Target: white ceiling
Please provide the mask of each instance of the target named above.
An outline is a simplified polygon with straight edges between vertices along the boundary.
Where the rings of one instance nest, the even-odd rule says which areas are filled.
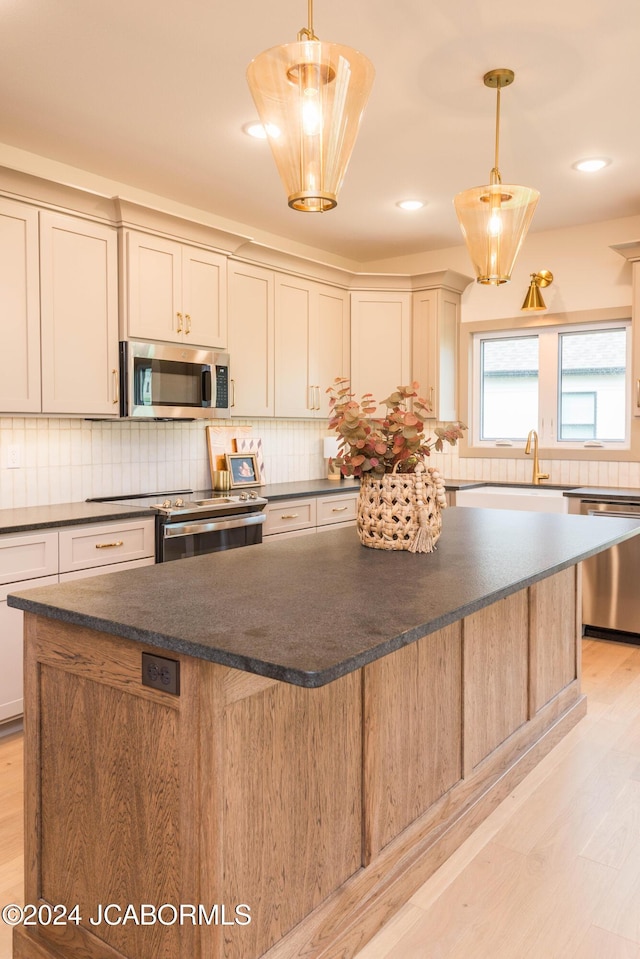
[[[376,79],[336,210],[321,215],[290,211],[267,143],[248,138],[240,128],[257,117],[244,75],[251,58],[271,46],[293,41],[308,19],[305,0],[65,0],[0,0],[0,142],[104,176],[288,239],[362,263],[462,243],[451,200],[458,191],[488,182],[494,147],[495,92],[482,85],[484,72],[500,66],[515,70],[515,84],[503,91],[500,162],[503,181],[535,186],[542,194],[532,229],[538,231],[640,214],[640,1],[633,0],[315,0],[314,28],[318,37],[360,48],[374,63]],[[600,174],[588,176],[571,169],[575,159],[605,154],[614,162]],[[428,205],[416,214],[403,213],[394,204],[405,197],[421,197]]]

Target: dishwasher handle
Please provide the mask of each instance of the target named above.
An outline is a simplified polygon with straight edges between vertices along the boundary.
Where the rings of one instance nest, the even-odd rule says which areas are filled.
[[[589,509],[585,515],[603,517],[626,518],[636,519],[640,520],[640,509],[636,509],[636,511],[628,510],[605,510]]]

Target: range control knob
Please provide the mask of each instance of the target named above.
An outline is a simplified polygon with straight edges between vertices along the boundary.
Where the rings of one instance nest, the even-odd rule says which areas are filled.
[[[248,498],[248,494],[245,492],[243,492],[239,494],[239,499],[242,501],[246,501]]]
[[[165,499],[162,503],[162,508],[167,508],[167,509],[171,507],[171,502],[169,499]]]
[[[175,501],[174,505],[177,509],[184,506],[184,501],[181,497],[177,497]]]
[[[253,490],[252,490],[248,492],[248,499],[254,500],[257,499],[257,495],[255,491]]]

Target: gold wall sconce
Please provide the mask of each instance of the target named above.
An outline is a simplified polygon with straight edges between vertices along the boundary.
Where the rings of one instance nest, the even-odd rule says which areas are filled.
[[[547,308],[539,289],[549,286],[553,281],[553,274],[547,270],[542,270],[537,273],[530,274],[531,282],[521,309],[523,311],[541,311]]]

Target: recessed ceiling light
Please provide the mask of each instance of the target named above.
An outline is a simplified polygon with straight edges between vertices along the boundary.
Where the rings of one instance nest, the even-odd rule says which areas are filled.
[[[582,172],[597,172],[610,164],[611,160],[607,158],[586,158],[575,162],[573,165],[574,168]]]
[[[419,200],[413,199],[406,199],[408,200],[398,201],[396,205],[400,208],[404,210],[411,211],[415,211],[425,206],[424,202]]]
[[[253,122],[244,125],[243,130],[246,134],[254,138],[261,139],[267,139],[267,130],[260,122]],[[276,137],[280,136],[280,130],[274,125],[268,125],[268,132],[271,137]]]

